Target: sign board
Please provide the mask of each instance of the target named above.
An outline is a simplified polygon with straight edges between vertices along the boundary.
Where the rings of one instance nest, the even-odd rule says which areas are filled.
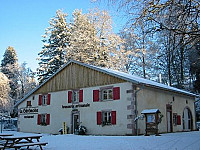
[[[37,114],[38,112],[38,108],[34,107],[29,107],[25,108],[21,108],[19,111],[20,114]]]
[[[90,104],[88,103],[86,104],[82,104],[68,105],[66,106],[62,105],[62,108],[77,108],[80,107],[78,108],[83,107],[90,107]]]

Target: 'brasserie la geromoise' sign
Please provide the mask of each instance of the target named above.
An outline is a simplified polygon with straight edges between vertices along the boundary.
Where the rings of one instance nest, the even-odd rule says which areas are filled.
[[[80,104],[72,105],[68,105],[66,106],[62,105],[62,108],[72,108],[85,107],[90,107],[90,104],[88,103],[86,104]]]
[[[37,114],[38,112],[38,108],[34,107],[29,107],[25,108],[21,108],[19,111],[20,114]]]

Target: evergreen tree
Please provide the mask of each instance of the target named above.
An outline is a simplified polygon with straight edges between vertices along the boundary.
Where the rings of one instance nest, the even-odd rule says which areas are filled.
[[[67,60],[65,59],[66,53],[66,47],[68,46],[69,42],[69,33],[70,33],[67,25],[66,18],[67,14],[64,13],[60,10],[58,10],[55,17],[51,19],[49,23],[50,25],[51,26],[46,29],[45,35],[43,35],[43,38],[45,39],[42,40],[44,44],[43,45],[42,51],[38,54],[39,56],[38,60],[41,62],[39,62],[38,75],[38,80],[41,82],[47,79],[59,69]]]
[[[40,83],[49,78],[53,74],[66,62],[71,59],[99,66],[125,71],[125,64],[127,63],[126,54],[124,50],[122,45],[123,41],[119,36],[113,33],[112,28],[112,22],[111,18],[108,13],[109,12],[104,11],[94,10],[87,14],[82,14],[82,10],[75,10],[73,14],[73,20],[67,25],[66,18],[67,14],[64,14],[62,11],[58,10],[55,18],[51,19],[49,29],[48,27],[44,36],[44,45],[43,49],[39,54],[39,63],[38,74]]]
[[[3,59],[1,63],[1,72],[5,74],[9,80],[10,88],[11,89],[10,92],[10,96],[15,102],[17,101],[18,91],[18,68],[19,68],[17,55],[15,49],[13,47],[9,46],[6,50],[4,54]]]
[[[127,62],[127,57],[122,45],[123,41],[120,37],[113,32],[112,27],[112,20],[110,16],[107,11],[101,11],[97,9],[92,9],[94,10],[90,10],[90,12],[86,14],[82,14],[82,10],[76,10],[73,14],[73,21],[71,24],[71,31],[70,46],[72,54],[78,54],[74,57],[72,57],[72,59],[98,66],[110,68],[118,70],[125,71],[125,65]]]

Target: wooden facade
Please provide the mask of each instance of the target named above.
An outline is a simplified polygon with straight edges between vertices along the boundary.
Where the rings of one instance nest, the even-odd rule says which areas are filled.
[[[36,89],[35,94],[38,94],[52,92],[61,91],[70,89],[74,89],[88,87],[98,86],[112,84],[126,82],[125,80],[106,74],[84,66],[71,62],[70,64],[63,68],[60,72],[56,74],[49,80],[37,90]]]

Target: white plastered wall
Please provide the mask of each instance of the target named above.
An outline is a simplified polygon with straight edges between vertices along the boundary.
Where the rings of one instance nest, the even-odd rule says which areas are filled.
[[[125,92],[128,90],[132,90],[132,84],[127,82],[126,83],[122,83],[102,86],[86,88],[83,88],[83,102],[79,104],[90,104],[90,107],[79,107],[78,110],[80,113],[80,121],[88,130],[87,134],[106,135],[122,135],[131,134],[132,130],[127,128],[127,124],[131,123],[129,119],[127,119],[127,115],[131,114],[131,110],[127,110],[127,106],[131,104],[130,100],[132,95],[133,94]],[[34,118],[24,118],[24,114],[19,115],[19,122],[18,126],[21,132],[27,132],[42,133],[46,133],[59,134],[58,130],[62,127],[64,121],[70,129],[68,130],[71,131],[71,114],[72,108],[62,108],[62,105],[67,106],[72,104],[68,104],[68,91],[67,91],[51,92],[51,98],[50,105],[44,106],[38,106],[39,95],[34,95],[36,99],[32,100],[32,96],[31,96],[17,107],[19,108],[26,107],[26,101],[30,99],[32,103],[32,107],[38,107],[38,114],[46,113],[50,114],[50,125],[46,126],[37,125],[37,114],[28,114],[30,115],[34,115]],[[93,90],[99,89],[107,86],[120,87],[120,100],[116,100],[104,102],[103,101],[97,102],[93,102]],[[97,125],[97,111],[108,110],[116,111],[116,125],[105,126]]]
[[[181,125],[173,125],[173,132],[183,131],[183,122],[182,118],[183,112],[186,107],[190,109],[192,113],[193,121],[193,130],[195,127],[195,119],[194,102],[194,98],[184,95],[171,92],[157,89],[149,88],[143,88],[137,95],[138,111],[138,115],[141,115],[141,111],[145,109],[159,109],[164,117],[162,118],[162,122],[158,125],[159,131],[160,133],[167,132],[167,121],[166,112],[167,114],[166,106],[167,104],[171,104],[172,106],[172,117],[174,112],[181,116]],[[144,134],[145,132],[145,120],[139,120],[138,123],[138,127],[140,130],[140,134]],[[174,100],[173,102],[173,98],[174,96]],[[173,117],[172,120],[173,122]]]

